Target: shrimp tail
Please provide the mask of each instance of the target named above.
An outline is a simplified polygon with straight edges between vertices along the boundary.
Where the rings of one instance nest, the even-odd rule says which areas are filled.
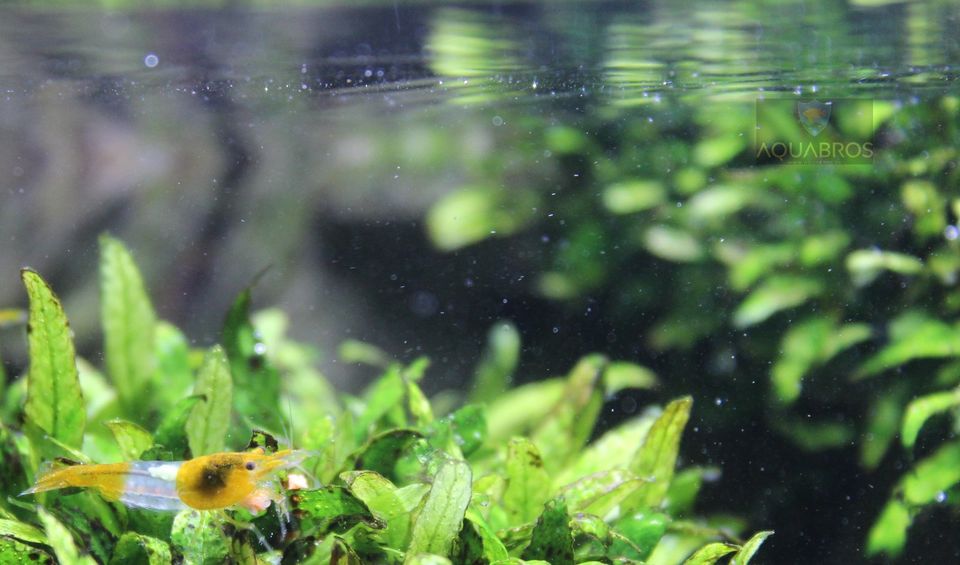
[[[95,488],[106,498],[113,500],[120,499],[127,470],[127,464],[108,464],[106,465],[76,465],[54,469],[41,475],[32,487],[19,494],[24,495],[68,488]]]

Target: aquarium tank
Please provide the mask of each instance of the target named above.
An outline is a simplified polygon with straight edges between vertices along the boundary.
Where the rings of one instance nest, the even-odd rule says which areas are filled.
[[[415,1],[257,0],[15,0],[0,3],[0,564],[613,564],[948,563],[960,561],[960,90],[960,4],[943,0]]]

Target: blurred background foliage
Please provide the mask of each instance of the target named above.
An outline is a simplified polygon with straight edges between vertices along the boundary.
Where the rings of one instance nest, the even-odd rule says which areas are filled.
[[[955,437],[960,365],[957,141],[960,101],[955,93],[958,9],[951,2],[825,1],[814,2],[688,2],[527,4],[438,8],[429,3],[352,8],[195,11],[171,10],[58,13],[54,4],[32,2],[4,8],[0,37],[5,89],[0,103],[1,273],[30,265],[42,271],[65,300],[80,351],[89,356],[100,349],[95,263],[98,233],[110,229],[135,249],[159,313],[205,345],[215,341],[230,300],[266,265],[257,300],[292,312],[290,333],[323,351],[320,367],[338,385],[359,390],[372,373],[333,354],[343,340],[374,343],[402,360],[428,352],[435,362],[424,385],[430,395],[466,384],[492,324],[508,318],[518,327],[519,382],[563,373],[585,352],[600,351],[649,366],[661,377],[659,392],[628,392],[609,398],[600,421],[613,426],[648,401],[692,394],[699,408],[683,451],[724,469],[724,479],[706,487],[698,505],[745,516],[753,526],[778,530],[765,549],[776,563],[804,553],[813,561],[855,561],[867,554],[929,561],[955,557],[960,446]],[[871,99],[871,123],[838,113],[837,131],[869,138],[878,150],[870,166],[757,162],[751,148],[759,98]],[[11,376],[23,369],[19,286],[0,287],[0,352]],[[781,135],[796,135],[798,124],[783,121]]]

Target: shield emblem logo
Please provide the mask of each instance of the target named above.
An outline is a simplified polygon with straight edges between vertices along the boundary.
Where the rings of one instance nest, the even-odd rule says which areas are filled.
[[[808,102],[798,101],[796,107],[797,114],[799,122],[812,136],[816,136],[828,125],[832,107],[832,102],[828,102],[812,101]]]

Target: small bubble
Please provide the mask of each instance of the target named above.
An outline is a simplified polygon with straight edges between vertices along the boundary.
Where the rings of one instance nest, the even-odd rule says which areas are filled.
[[[939,503],[943,503],[947,500],[947,496],[946,492],[942,491],[939,491],[936,495],[936,501]]]
[[[957,239],[960,235],[960,230],[957,226],[953,225],[948,225],[945,229],[944,235],[946,239],[952,241]]]
[[[145,66],[149,68],[153,68],[157,66],[159,62],[159,59],[157,55],[153,53],[148,53],[144,58],[144,62]]]
[[[714,400],[715,405],[718,406],[722,406],[724,400],[718,397]]]
[[[259,355],[263,355],[266,353],[267,349],[265,344],[261,342],[257,342],[256,344],[255,342],[253,349],[255,354]]]
[[[504,124],[504,120],[501,116],[497,115],[492,118],[492,122],[494,126],[501,126]]]
[[[554,334],[558,334],[559,332],[559,328],[557,327],[553,327],[552,329],[552,333]]]

